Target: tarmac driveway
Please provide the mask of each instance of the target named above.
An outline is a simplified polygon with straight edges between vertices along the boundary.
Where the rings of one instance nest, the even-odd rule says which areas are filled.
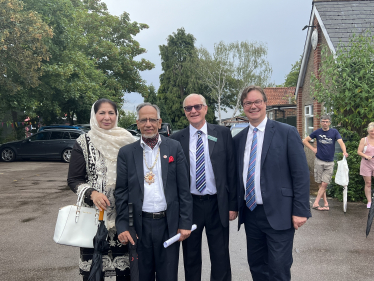
[[[76,197],[66,185],[66,180],[68,165],[60,162],[40,161],[25,161],[8,163],[0,162],[0,223],[1,227],[0,244],[0,280],[9,281],[54,280],[58,281],[81,280],[77,269],[79,249],[72,247],[58,245],[52,240],[59,207],[75,203]],[[292,269],[292,279],[297,281],[328,280],[333,281],[356,280],[360,281],[374,280],[374,271],[372,259],[374,252],[374,231],[365,239],[365,233],[367,214],[366,206],[362,203],[349,203],[347,213],[342,213],[342,203],[335,200],[330,200],[330,211],[312,211],[313,216],[300,230],[296,231],[294,247],[294,263]],[[245,234],[243,228],[237,233],[237,221],[230,223],[230,249],[233,280],[251,280],[246,260],[246,249]],[[203,281],[208,281],[210,272],[209,255],[206,242],[203,242]],[[180,258],[179,280],[183,281],[183,265]]]

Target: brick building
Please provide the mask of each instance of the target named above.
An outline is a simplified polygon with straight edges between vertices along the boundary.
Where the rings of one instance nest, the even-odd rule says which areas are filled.
[[[266,111],[268,119],[274,120],[296,126],[296,115],[297,109],[294,100],[295,87],[272,87],[268,88],[263,88],[268,100],[267,105]]]
[[[295,89],[295,95],[297,106],[297,129],[302,139],[320,127],[319,118],[324,111],[323,105],[317,102],[310,94],[310,85],[312,73],[319,79],[320,77],[319,69],[321,62],[321,50],[326,45],[330,53],[335,54],[340,43],[348,43],[350,36],[364,32],[368,29],[374,29],[374,0],[356,1],[358,0],[315,0],[313,3],[301,65],[297,85]],[[313,163],[314,155],[309,149],[305,148],[309,166],[311,168]]]

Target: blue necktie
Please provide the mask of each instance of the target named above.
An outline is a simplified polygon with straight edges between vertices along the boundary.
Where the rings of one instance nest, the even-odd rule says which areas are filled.
[[[201,138],[202,131],[199,130],[198,132],[197,130],[198,136],[196,147],[196,189],[200,192],[202,192],[205,188],[206,186],[205,169],[204,146],[203,144],[202,137]]]
[[[257,133],[258,129],[254,127],[253,132],[253,136],[251,148],[249,165],[248,169],[246,185],[246,206],[252,211],[254,210],[257,205],[256,201],[255,190],[255,167],[256,163],[257,143]]]

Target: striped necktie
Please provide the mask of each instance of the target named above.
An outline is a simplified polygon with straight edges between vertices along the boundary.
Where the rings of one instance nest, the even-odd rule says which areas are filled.
[[[257,133],[258,129],[254,127],[253,132],[253,136],[251,148],[249,165],[248,169],[246,185],[246,206],[252,211],[254,210],[257,205],[256,201],[255,190],[255,166],[256,162],[257,144]]]
[[[196,188],[200,193],[204,190],[206,186],[205,169],[204,144],[203,146],[202,136],[201,138],[202,131],[199,130],[198,132],[197,130],[198,136],[196,147]]]

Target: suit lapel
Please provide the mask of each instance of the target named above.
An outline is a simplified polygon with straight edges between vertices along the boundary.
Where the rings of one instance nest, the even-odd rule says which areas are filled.
[[[207,123],[207,130],[208,134],[207,138],[209,135],[214,137],[217,138],[217,133],[215,129],[211,124]],[[211,140],[208,138],[209,154],[211,160],[212,158],[212,154],[216,141]]]
[[[245,136],[240,139],[238,150],[238,157],[239,161],[238,166],[239,164],[238,170],[239,168],[239,174],[242,174],[244,166],[244,159],[245,147],[247,140],[248,133],[250,126],[247,126],[243,131],[244,135]],[[243,177],[240,177],[241,188],[244,184],[243,181]],[[249,162],[249,159],[248,160]]]
[[[186,158],[188,166],[188,168],[190,168],[190,164],[189,149],[190,133],[189,126],[184,129],[183,130],[182,135],[180,139],[180,142]]]
[[[261,158],[261,168],[266,158],[267,153],[269,149],[271,142],[275,132],[274,124],[272,120],[268,120],[266,125],[264,138],[263,143]]]
[[[134,146],[133,157],[134,155],[135,166],[137,173],[139,184],[143,195],[144,197],[144,178],[143,159],[143,150],[141,146],[140,145],[140,141],[138,141],[136,145]]]
[[[160,153],[161,168],[162,172],[163,187],[166,197],[166,187],[168,171],[169,161],[170,154],[169,151],[169,147],[167,143],[169,140],[166,138],[162,136],[161,136]],[[166,155],[166,158],[163,157]]]

